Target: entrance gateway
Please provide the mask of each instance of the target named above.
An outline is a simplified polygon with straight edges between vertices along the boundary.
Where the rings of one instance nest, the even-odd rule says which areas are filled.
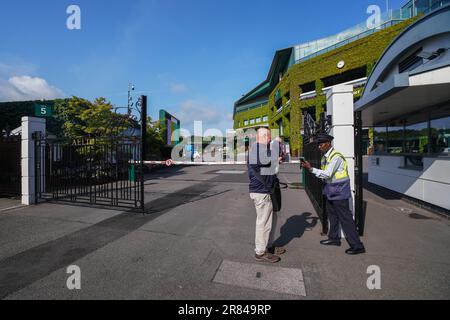
[[[140,128],[136,130],[139,134],[129,136],[125,135],[96,138],[82,138],[75,140],[54,140],[50,139],[38,131],[33,134],[32,138],[34,142],[35,196],[34,202],[51,201],[67,202],[91,206],[98,206],[138,210],[145,213],[144,186],[144,163],[146,126],[147,102],[146,96],[142,96],[139,102],[141,118]]]
[[[353,200],[349,207],[353,208],[355,222],[360,236],[364,236],[365,218],[365,208],[363,198],[363,176],[362,141],[362,129],[360,112],[352,114],[354,118],[353,132],[354,136],[354,157],[350,160],[354,160],[354,171]],[[320,114],[320,118],[317,122],[306,112],[303,117],[303,154],[305,158],[313,167],[320,168],[322,156],[318,148],[316,138],[319,133],[331,133],[333,118],[324,113]],[[322,235],[328,234],[329,228],[323,192],[323,182],[307,170],[303,170],[305,174],[303,178],[304,182],[305,190],[315,209],[318,215],[322,225]]]
[[[33,137],[35,142],[36,192],[36,204],[44,200],[63,201],[82,204],[135,209],[144,209],[144,202],[142,197],[143,179],[143,170],[141,160],[141,142],[136,139],[91,140],[71,141],[64,141],[50,140],[38,134]]]

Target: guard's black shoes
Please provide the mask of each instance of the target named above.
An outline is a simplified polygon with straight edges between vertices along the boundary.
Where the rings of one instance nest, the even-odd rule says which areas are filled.
[[[347,253],[345,254],[353,255],[362,254],[366,252],[365,248],[364,247],[362,248],[351,248],[345,251]]]
[[[320,244],[325,245],[341,246],[341,242],[338,240],[326,239],[328,240],[324,240],[320,241]]]

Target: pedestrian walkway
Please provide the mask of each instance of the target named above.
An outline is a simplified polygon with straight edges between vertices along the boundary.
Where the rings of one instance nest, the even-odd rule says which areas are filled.
[[[2,197],[0,197],[0,213],[5,212],[9,210],[15,209],[23,206],[21,203],[21,202],[20,198]]]
[[[245,300],[274,299],[447,299],[450,295],[450,253],[447,246],[450,241],[449,221],[414,207],[400,200],[386,200],[366,192],[368,204],[365,235],[362,239],[367,249],[367,255],[349,256],[344,252],[347,247],[325,247],[320,245],[320,223],[303,189],[291,188],[283,192],[283,209],[279,216],[277,243],[288,249],[280,263],[273,265],[254,261],[254,231],[256,215],[249,197],[245,166],[200,167],[186,166],[166,169],[152,174],[146,182],[146,208],[150,215],[54,204],[47,204],[8,211],[0,215],[0,298],[9,299],[192,299],[196,300],[223,299]],[[68,290],[66,286],[68,265],[78,265],[81,270],[81,290]],[[369,290],[367,285],[369,266],[378,266],[381,271],[381,290]],[[300,176],[297,165],[281,166],[280,180],[291,183],[299,182]],[[288,286],[277,286],[272,283],[285,283],[289,277],[295,278]],[[418,216],[399,210],[400,206],[411,208]],[[243,278],[241,283],[236,282],[237,274]],[[270,285],[262,283],[267,278]]]

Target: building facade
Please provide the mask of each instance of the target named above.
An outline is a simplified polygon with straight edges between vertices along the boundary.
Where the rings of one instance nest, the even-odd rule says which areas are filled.
[[[373,138],[374,154],[369,157],[368,166],[369,182],[386,188],[419,201],[450,211],[450,143],[450,5],[446,5],[424,16],[404,30],[389,46],[383,53],[368,80],[362,97],[355,105],[355,111],[360,112],[364,126],[373,127]]]
[[[354,98],[356,102],[361,96],[368,77],[385,49],[395,38],[421,15],[426,12],[443,5],[445,1],[425,1],[416,1],[410,1],[398,10],[389,12],[384,14],[379,25],[374,28],[368,28],[367,23],[363,23],[333,36],[277,51],[271,65],[267,79],[236,102],[234,108],[234,130],[264,126],[277,130],[288,146],[293,157],[299,156],[302,151],[302,118],[305,113],[311,114],[316,120],[326,108],[326,94],[330,87],[339,84],[351,84],[354,88]]]

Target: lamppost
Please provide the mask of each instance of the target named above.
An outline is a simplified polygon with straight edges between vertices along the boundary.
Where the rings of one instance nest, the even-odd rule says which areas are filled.
[[[128,116],[131,116],[133,103],[132,102],[133,98],[132,100],[131,91],[135,91],[135,86],[130,83],[129,82],[128,91],[128,97],[127,106]]]

